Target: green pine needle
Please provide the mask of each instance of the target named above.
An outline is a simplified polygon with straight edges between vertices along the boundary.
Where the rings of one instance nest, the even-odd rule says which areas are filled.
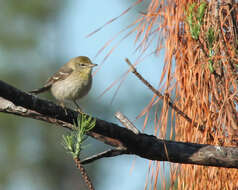
[[[80,153],[82,149],[82,144],[86,139],[86,138],[85,134],[93,128],[96,124],[96,119],[91,117],[84,114],[80,114],[82,115],[78,117],[78,121],[79,125],[77,128],[77,125],[74,125],[74,130],[68,135],[63,135],[63,143],[62,143],[66,150],[72,155],[74,159],[79,157]]]
[[[196,4],[194,3],[190,4],[189,8],[188,6],[188,11],[184,14],[186,14],[186,19],[189,25],[191,35],[193,39],[198,40],[201,28],[203,22],[203,18],[206,10],[207,5],[206,2],[201,2],[198,8],[196,9],[195,10]]]

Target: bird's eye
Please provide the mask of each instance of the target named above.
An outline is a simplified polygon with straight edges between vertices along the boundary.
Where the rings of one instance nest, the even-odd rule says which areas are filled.
[[[81,63],[80,66],[86,66],[86,64],[85,63]]]

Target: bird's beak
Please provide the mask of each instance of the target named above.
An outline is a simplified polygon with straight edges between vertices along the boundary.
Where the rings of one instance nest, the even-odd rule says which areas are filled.
[[[93,63],[92,62],[91,67],[94,67],[98,65]]]

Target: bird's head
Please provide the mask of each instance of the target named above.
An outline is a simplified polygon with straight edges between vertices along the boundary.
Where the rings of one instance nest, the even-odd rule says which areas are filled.
[[[79,57],[72,58],[69,62],[69,66],[74,70],[87,73],[91,72],[93,67],[97,66],[97,64],[93,64],[89,58],[85,56],[77,56]]]

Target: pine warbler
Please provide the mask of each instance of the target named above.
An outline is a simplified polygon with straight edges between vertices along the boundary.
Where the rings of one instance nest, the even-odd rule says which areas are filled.
[[[43,87],[32,91],[30,93],[38,94],[46,91],[51,90],[52,95],[58,100],[63,107],[64,107],[64,101],[67,100],[73,101],[80,110],[80,108],[78,104],[77,104],[76,100],[81,98],[85,96],[89,91],[91,89],[92,83],[92,68],[98,64],[93,64],[89,58],[85,56],[79,56],[74,58],[73,58],[67,63],[60,68],[58,72],[57,72],[51,77],[47,80]]]

